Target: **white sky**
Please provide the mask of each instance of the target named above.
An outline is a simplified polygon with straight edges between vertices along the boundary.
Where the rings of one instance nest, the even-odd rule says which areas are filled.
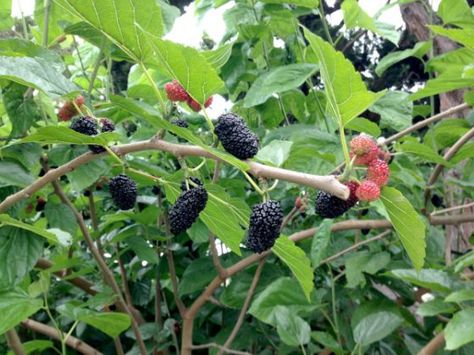
[[[172,30],[166,37],[176,42],[190,46],[199,47],[202,35],[205,31],[215,42],[219,42],[225,32],[225,24],[223,20],[222,15],[226,10],[234,5],[233,0],[225,5],[213,10],[209,11],[203,19],[199,21],[194,15],[194,5],[192,4],[186,8],[187,12],[177,19]],[[32,15],[34,7],[35,0],[13,0],[12,14],[17,17],[21,17],[21,13],[27,16]],[[380,18],[381,21],[392,24],[399,28],[403,23],[398,5],[384,12]],[[375,14],[379,9],[385,5],[386,0],[358,0],[361,7],[371,16]],[[342,11],[339,10],[333,14],[330,19],[331,23],[336,24],[342,22]],[[441,0],[430,0],[436,9]],[[327,4],[333,4],[335,0],[327,0]],[[1,1],[10,1],[8,0],[0,0]]]

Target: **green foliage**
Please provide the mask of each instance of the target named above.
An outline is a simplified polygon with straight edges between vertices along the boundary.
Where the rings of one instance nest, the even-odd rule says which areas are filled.
[[[16,327],[26,353],[76,354],[79,350],[67,346],[64,336],[59,340],[35,333],[27,319],[38,321],[48,334],[64,334],[103,353],[118,353],[137,354],[161,352],[189,354],[189,345],[225,344],[236,323],[240,328],[229,348],[236,351],[262,353],[404,354],[421,352],[435,334],[443,331],[445,342],[440,352],[472,353],[474,341],[472,325],[474,295],[470,270],[474,265],[471,230],[472,206],[444,211],[474,200],[474,143],[458,141],[473,131],[474,117],[469,107],[413,131],[412,125],[452,105],[474,102],[474,14],[467,0],[442,0],[435,15],[426,3],[426,19],[438,19],[425,29],[431,36],[420,42],[407,24],[398,28],[381,20],[389,9],[420,4],[411,0],[392,1],[370,16],[364,2],[303,0],[226,1],[195,1],[191,7],[200,22],[194,32],[221,19],[227,28],[218,36],[210,30],[198,45],[184,45],[196,33],[183,33],[182,6],[159,0],[61,0],[37,1],[33,16],[12,19],[10,0],[0,2],[0,336],[0,353],[10,354],[4,333]],[[361,201],[336,219],[323,219],[315,213],[315,197],[320,189],[342,188],[334,179],[364,181],[368,167],[351,163],[350,140],[361,133],[374,137],[390,167],[390,179],[375,202]],[[270,199],[280,202],[284,215],[283,225],[272,249],[254,255],[245,245],[252,206]],[[259,152],[250,161],[241,161],[224,150],[213,131],[217,117],[224,112],[236,112],[259,138]],[[177,236],[170,233],[168,212],[184,188],[193,188],[200,180],[208,194],[207,204],[191,227]],[[130,210],[117,210],[107,185],[112,177],[124,173],[137,182],[137,202]],[[111,120],[116,129],[90,136],[70,130],[70,118],[83,115]],[[190,108],[191,101],[170,101],[167,83],[177,80],[192,99],[203,105],[213,95],[211,107]],[[90,145],[109,147],[109,151],[94,156],[89,150]],[[444,168],[438,179],[427,186],[436,165]],[[202,348],[201,353],[217,354],[218,349]],[[456,148],[450,160],[443,157],[452,147]],[[333,23],[340,9],[343,23]],[[448,53],[441,43],[451,39]]]

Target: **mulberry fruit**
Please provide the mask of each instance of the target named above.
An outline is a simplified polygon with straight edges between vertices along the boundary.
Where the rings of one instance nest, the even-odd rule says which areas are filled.
[[[355,205],[359,201],[356,195],[356,191],[359,185],[356,181],[350,181],[344,184],[349,187],[350,191],[349,199],[345,200],[341,199],[324,191],[319,191],[316,198],[315,211],[318,215],[324,218],[334,218],[338,217],[342,215]]]
[[[112,178],[109,184],[109,190],[113,200],[115,204],[119,209],[126,210],[133,208],[135,204],[137,197],[137,186],[135,182],[130,178],[123,174],[117,176]]]
[[[194,177],[190,177],[189,180],[190,180],[195,184],[199,186],[203,186],[203,182],[198,178]],[[183,181],[181,184],[180,189],[181,187],[181,191],[187,191],[188,189],[186,185],[186,181]],[[197,187],[193,185],[189,183],[188,183],[189,189],[190,189]]]
[[[202,109],[201,105],[197,101],[190,97],[189,97],[187,101],[188,106],[193,110],[193,111],[198,112]],[[205,109],[206,108],[208,107],[212,104],[213,98],[212,96],[208,98],[204,104]]]
[[[351,157],[356,156],[355,163],[357,165],[367,165],[373,160],[378,158],[379,154],[379,149],[375,140],[370,137],[366,135],[359,135],[351,140],[350,145],[350,153]]]
[[[279,236],[281,227],[283,220],[283,211],[278,201],[270,200],[254,206],[250,217],[248,237],[245,243],[246,247],[256,253],[261,253],[269,249],[274,245],[275,241]]]
[[[101,131],[102,133],[107,132],[112,132],[115,130],[115,126],[113,122],[109,119],[105,118],[102,118],[100,121],[101,127]]]
[[[188,100],[189,96],[185,89],[182,86],[178,81],[174,80],[173,81],[168,83],[164,86],[168,99],[172,101],[179,101],[184,102]]]
[[[84,116],[73,120],[70,126],[71,129],[79,133],[84,134],[89,136],[93,136],[98,134],[98,129],[96,120],[93,118],[88,116]]]
[[[208,199],[208,194],[204,187],[199,186],[183,192],[181,193],[176,202],[170,209],[169,214],[170,230],[173,235],[177,235],[185,231],[191,227],[205,207]]]
[[[390,174],[389,166],[386,161],[379,159],[375,159],[369,164],[367,172],[367,179],[376,183],[380,187],[386,185],[388,181]]]
[[[172,124],[182,128],[188,128],[189,126],[186,120],[182,119],[175,119],[171,121]]]
[[[380,196],[380,189],[378,185],[374,182],[369,180],[364,180],[357,189],[356,191],[356,195],[359,200],[364,201],[373,201],[379,198]]]
[[[259,142],[258,138],[248,127],[245,121],[237,115],[232,113],[220,115],[215,128],[215,133],[221,142],[225,150],[239,159],[246,159],[251,158],[257,154],[259,147]]]

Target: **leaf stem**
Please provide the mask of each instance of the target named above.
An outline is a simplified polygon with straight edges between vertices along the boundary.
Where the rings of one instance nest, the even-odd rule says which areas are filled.
[[[140,66],[146,77],[148,81],[149,81],[156,96],[157,97],[164,115],[166,115],[167,109],[166,110],[166,105],[162,96],[156,84],[148,70],[142,62],[140,62]]]
[[[243,171],[242,172],[245,177],[249,182],[255,190],[257,192],[262,196],[265,196],[265,192],[261,189],[260,188],[255,182],[248,174],[247,172]]]
[[[320,1],[319,8],[320,15],[324,30],[328,40],[334,48],[334,43],[331,36],[328,25],[326,19],[324,10],[323,5],[323,1]]]

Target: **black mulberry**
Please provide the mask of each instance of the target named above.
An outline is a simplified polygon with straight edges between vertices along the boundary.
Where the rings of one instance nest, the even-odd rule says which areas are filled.
[[[101,131],[102,133],[107,132],[113,132],[115,129],[115,125],[111,120],[106,118],[102,118],[100,121],[101,125]]]
[[[204,187],[199,186],[183,192],[181,193],[176,202],[170,209],[169,214],[170,230],[173,235],[177,235],[191,227],[198,217],[201,211],[205,208],[208,198],[208,194]]]
[[[188,128],[189,126],[186,120],[177,118],[171,121],[172,124],[182,128]]]
[[[335,218],[341,216],[351,208],[358,202],[358,198],[356,197],[355,192],[359,184],[355,181],[351,181],[344,184],[349,187],[350,191],[350,195],[348,200],[343,200],[324,191],[319,191],[316,199],[315,210],[316,214],[324,218]]]
[[[269,249],[274,245],[275,241],[279,236],[281,227],[283,220],[283,212],[279,202],[274,200],[270,200],[254,206],[250,217],[248,237],[245,243],[246,247],[256,253],[261,253]]]
[[[199,186],[203,186],[203,182],[198,178],[194,177],[190,177],[189,180],[190,180],[195,184]],[[186,182],[184,181],[183,180],[180,187],[181,189],[181,191],[185,191],[188,190],[188,188],[186,186]],[[195,186],[190,183],[188,183],[189,189],[190,189],[195,188]]]
[[[113,200],[115,204],[119,209],[126,210],[133,208],[135,204],[137,197],[137,187],[136,182],[124,174],[119,175],[114,177],[110,180],[109,186],[109,190]]]
[[[257,154],[259,147],[259,142],[258,138],[248,127],[245,121],[239,116],[233,113],[229,113],[219,116],[214,132],[221,142],[225,150],[239,159],[247,159],[251,158]]]
[[[98,134],[98,129],[96,120],[94,118],[87,116],[83,116],[73,120],[70,126],[71,129],[79,133],[84,134],[89,136],[93,136]]]

